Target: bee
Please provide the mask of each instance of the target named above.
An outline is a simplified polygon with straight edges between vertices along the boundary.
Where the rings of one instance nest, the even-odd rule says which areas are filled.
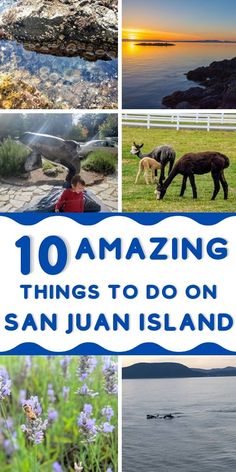
[[[37,417],[31,406],[27,405],[29,404],[24,404],[22,407],[26,415],[29,420],[33,421],[37,419]]]

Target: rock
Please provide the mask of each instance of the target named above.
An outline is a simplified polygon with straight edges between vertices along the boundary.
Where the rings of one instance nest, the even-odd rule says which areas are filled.
[[[49,168],[47,169],[46,169],[42,172],[47,176],[52,177],[56,177],[58,174],[58,170],[55,168]]]
[[[15,72],[14,76],[10,74],[1,74],[0,79],[0,108],[5,109],[18,109],[39,108],[43,109],[52,108],[53,105],[52,102],[33,85],[31,85],[22,80],[20,72]]]
[[[186,108],[213,109],[225,108],[232,109],[236,108],[236,57],[232,59],[212,62],[208,67],[200,67],[194,70],[190,71],[186,74],[188,79],[199,83],[203,87],[193,87],[188,90],[175,92],[168,96],[164,97],[162,103],[168,108],[183,108],[183,102]]]
[[[28,180],[29,176],[29,173],[21,173],[19,177],[20,179],[24,180]]]
[[[22,0],[20,3],[5,12],[0,18],[0,31],[10,39],[14,39],[19,42],[27,44],[27,49],[58,55],[72,56],[81,55],[81,42],[84,43],[84,49],[96,58],[95,51],[101,49],[106,53],[109,49],[117,56],[118,40],[118,13],[117,0],[73,0],[53,0],[53,2],[46,0]],[[89,60],[95,60],[91,57],[88,57]],[[99,59],[103,58],[99,53]]]
[[[30,204],[25,206],[22,210],[24,212],[53,212],[55,205],[63,190],[63,188],[52,188],[46,196],[43,196],[43,198],[37,199]],[[92,191],[86,189],[85,196],[85,207],[84,212],[110,212],[110,210],[106,203],[101,201]]]

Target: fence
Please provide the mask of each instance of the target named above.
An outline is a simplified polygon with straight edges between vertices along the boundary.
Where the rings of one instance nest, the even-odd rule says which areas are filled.
[[[227,113],[223,112],[217,113],[181,113],[145,114],[122,114],[122,125],[125,126],[146,127],[148,129],[156,127],[163,128],[173,128],[177,130],[184,129],[203,129],[208,131],[215,130],[236,131],[236,113]]]

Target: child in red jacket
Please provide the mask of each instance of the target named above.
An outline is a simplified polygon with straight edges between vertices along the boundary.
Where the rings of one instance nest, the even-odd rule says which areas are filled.
[[[85,199],[84,192],[85,184],[84,180],[77,173],[71,180],[71,188],[65,189],[57,202],[55,206],[55,213],[60,211],[65,212],[84,212],[84,203]]]

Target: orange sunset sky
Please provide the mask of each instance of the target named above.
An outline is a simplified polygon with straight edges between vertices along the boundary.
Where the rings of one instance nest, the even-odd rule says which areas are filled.
[[[123,39],[135,40],[146,39],[152,40],[156,39],[177,41],[178,40],[217,40],[232,41],[236,40],[236,30],[235,26],[236,12],[236,0],[132,0],[123,0]]]

